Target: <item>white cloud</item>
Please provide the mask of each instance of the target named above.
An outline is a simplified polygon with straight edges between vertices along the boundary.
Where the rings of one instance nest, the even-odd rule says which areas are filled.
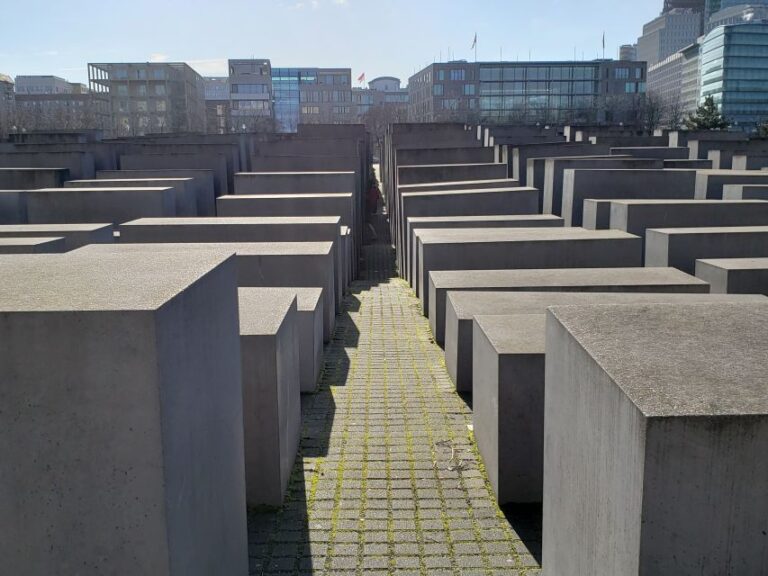
[[[150,55],[150,57],[149,62],[156,63],[167,62],[169,58],[169,56],[165,54],[159,53],[154,53]]]

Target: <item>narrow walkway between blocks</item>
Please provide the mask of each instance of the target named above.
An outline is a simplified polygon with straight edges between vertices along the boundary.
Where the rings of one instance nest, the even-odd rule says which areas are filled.
[[[539,575],[538,561],[540,532],[524,511],[513,530],[492,499],[471,435],[471,410],[455,392],[444,366],[442,351],[432,342],[429,327],[408,284],[397,278],[386,220],[380,215],[376,223],[377,240],[365,247],[363,270],[347,298],[332,341],[325,349],[325,366],[318,394],[302,397],[303,431],[300,450],[286,502],[279,511],[249,511],[250,575],[463,575]]]

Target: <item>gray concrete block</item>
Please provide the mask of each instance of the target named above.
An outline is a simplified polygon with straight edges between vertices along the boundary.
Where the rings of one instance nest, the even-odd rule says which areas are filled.
[[[334,261],[333,268],[335,276],[333,297],[335,301],[331,310],[335,316],[335,310],[340,307],[343,296],[343,269],[345,256],[341,247],[340,228],[340,219],[337,215],[328,217],[284,217],[198,218],[145,218],[123,224],[120,228],[122,243],[211,243],[234,242],[242,243],[259,242],[331,242]]]
[[[566,226],[581,226],[583,221],[585,199],[603,200],[644,199],[662,199],[666,200],[681,199],[694,200],[696,172],[681,170],[565,170],[563,184],[562,213]],[[595,225],[599,224],[598,215],[594,215]]]
[[[564,174],[566,170],[575,169],[626,169],[630,170],[637,169],[663,169],[663,161],[658,159],[611,157],[578,157],[576,158],[548,158],[545,163],[545,168],[543,196],[543,212],[562,215]]]
[[[60,237],[0,237],[0,254],[33,254],[62,253],[66,251],[66,247],[64,239]]]
[[[195,190],[197,202],[197,215],[204,217],[216,215],[216,197],[213,171],[202,169],[180,169],[156,170],[149,169],[145,170],[112,170],[98,171],[96,175],[97,179],[145,178],[192,178],[195,183]]]
[[[398,185],[408,184],[431,183],[451,181],[491,180],[508,178],[508,164],[494,163],[450,164],[398,166]]]
[[[443,345],[445,338],[446,299],[448,291],[499,292],[544,291],[565,292],[657,292],[710,293],[709,285],[702,280],[673,268],[636,268],[589,268],[447,271],[432,271],[429,276],[429,317],[430,327],[437,343]]]
[[[764,390],[768,368],[768,342],[764,337],[768,314],[768,304],[695,306],[669,305],[553,308],[547,320],[542,571],[545,576],[667,574],[760,574],[768,570],[768,491],[768,401]]]
[[[654,228],[685,227],[737,226],[768,225],[768,202],[762,201],[692,200],[618,200],[609,202],[610,220],[610,228],[621,230],[645,238],[646,230]]]
[[[768,185],[764,186],[736,185],[723,185],[723,200],[768,200]]]
[[[0,238],[15,238],[50,236],[63,238],[65,247],[64,251],[70,251],[89,244],[98,244],[105,243],[110,244],[114,242],[113,229],[112,224],[23,224],[19,225],[0,225]]]
[[[357,225],[354,215],[353,193],[335,193],[317,194],[271,194],[222,196],[217,199],[217,214],[222,217],[279,217],[302,216],[339,216],[342,225],[353,227]]]
[[[167,172],[173,170],[199,170],[203,169],[211,172],[213,176],[214,190],[215,196],[223,195],[230,192],[230,183],[226,158],[223,154],[215,153],[208,154],[204,153],[197,154],[187,153],[146,153],[142,154],[120,154],[120,165],[121,171],[160,171]]]
[[[175,192],[175,212],[177,216],[186,217],[198,216],[197,209],[197,198],[194,180],[190,178],[124,179],[102,179],[92,180],[72,180],[65,183],[64,188],[99,188],[150,187],[173,188]]]
[[[276,295],[283,295],[287,294],[295,296],[297,300],[297,321],[300,389],[302,393],[311,393],[317,390],[322,365],[323,345],[323,309],[322,288],[308,288],[286,287],[284,288],[255,288],[241,289],[241,295],[243,290],[247,290],[250,295],[257,298],[261,294],[268,299]]]
[[[202,253],[211,252],[230,255],[235,254],[238,286],[243,288],[258,287],[284,287],[321,288],[323,301],[323,339],[330,342],[335,324],[335,282],[333,248],[331,242],[305,242],[239,243],[235,242],[219,243],[169,243],[153,244],[149,243],[131,244],[121,242],[114,244],[90,245],[80,249],[74,253],[101,254],[114,252],[123,253]]]
[[[36,169],[66,169],[69,174],[68,178],[77,179],[92,178],[95,173],[95,163],[93,155],[89,152],[77,151],[47,152],[38,150],[38,151],[21,152],[17,151],[0,153],[0,167],[17,169],[25,167]],[[24,185],[19,188],[26,188]]]
[[[343,172],[266,172],[236,173],[235,178],[235,185],[234,194],[239,195],[275,194],[352,193],[356,191],[356,176],[354,172],[347,171]]]
[[[695,198],[717,200],[723,199],[724,186],[737,184],[748,185],[768,185],[768,173],[755,170],[742,171],[730,170],[699,170],[696,177]]]
[[[408,237],[406,248],[407,257],[402,270],[409,272],[405,276],[410,282],[414,290],[418,292],[418,242],[421,230],[436,229],[448,230],[455,229],[525,228],[563,228],[563,219],[553,215],[514,215],[512,216],[485,216],[461,217],[408,218],[406,226]]]
[[[747,258],[768,256],[768,226],[741,226],[737,227],[666,228],[648,229],[646,233],[645,258],[645,266],[671,266],[692,274],[695,272],[695,263],[698,259],[721,258]]]
[[[0,225],[17,224],[23,224],[27,222],[26,198],[24,190],[0,190]]]
[[[664,169],[686,169],[701,170],[706,169],[708,170],[713,168],[711,160],[664,160]]]
[[[201,576],[216,572],[246,576],[248,567],[243,451],[242,398],[235,263],[232,259],[217,255],[153,254],[43,255],[0,258],[0,392],[3,397],[1,459],[5,464],[2,473],[0,545],[5,572],[24,575],[52,573],[94,575],[106,573]]]
[[[744,294],[759,294],[768,295],[768,258],[734,258],[732,259],[714,259],[696,260],[696,276],[711,284],[711,293]]]
[[[64,182],[70,178],[70,171],[66,168],[35,168],[13,167],[8,168],[0,167],[0,189],[9,190],[26,190],[44,188],[57,188],[63,186]]]
[[[250,506],[280,506],[286,493],[290,476],[298,449],[301,429],[300,383],[299,370],[299,340],[296,295],[289,292],[266,293],[260,289],[240,288],[239,293],[240,332],[243,382],[243,403],[246,492],[246,503]]]
[[[29,224],[74,223],[114,223],[118,224],[144,217],[175,217],[175,193],[173,188],[146,187],[148,188],[132,187],[134,188],[55,188],[26,191],[27,216]]]
[[[718,297],[722,300],[723,296],[699,293],[644,293],[636,290],[627,293],[615,292],[592,292],[588,293],[572,292],[449,292],[446,304],[445,357],[447,371],[459,392],[472,392],[473,363],[472,359],[473,341],[472,319],[478,315],[500,315],[528,313],[544,313],[546,306],[561,305],[573,305],[678,302],[717,302]],[[725,300],[730,302],[734,298],[743,299],[745,295],[726,295]],[[746,296],[748,298],[764,301],[762,296]]]
[[[657,147],[649,146],[647,147],[613,147],[610,151],[611,155],[628,156],[636,158],[646,158],[670,160],[687,160],[689,157],[689,149],[686,147]]]
[[[445,192],[459,190],[475,190],[501,188],[520,187],[518,179],[506,178],[499,179],[494,179],[462,181],[433,182],[414,184],[401,184],[397,187],[400,193],[426,192]]]
[[[419,236],[419,295],[425,315],[429,309],[428,277],[430,272],[444,270],[531,269],[596,267],[610,268],[640,266],[642,261],[642,240],[636,236],[617,231],[589,231],[578,228],[555,228],[531,229],[505,229],[423,230]]]

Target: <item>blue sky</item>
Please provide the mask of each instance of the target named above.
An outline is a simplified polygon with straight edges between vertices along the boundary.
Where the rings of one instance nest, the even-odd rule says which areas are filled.
[[[659,14],[663,0],[216,0],[0,0],[0,72],[15,76],[21,74],[53,74],[75,81],[87,81],[87,62],[156,61],[187,61],[203,75],[226,75],[226,58],[253,57],[270,58],[274,66],[351,67],[355,78],[365,71],[368,80],[380,75],[395,75],[404,80],[427,64],[440,59],[473,59],[472,38],[478,33],[478,60],[518,60],[536,59],[592,59],[600,55],[603,30],[606,34],[606,57],[617,57],[618,45],[635,41],[644,23]]]

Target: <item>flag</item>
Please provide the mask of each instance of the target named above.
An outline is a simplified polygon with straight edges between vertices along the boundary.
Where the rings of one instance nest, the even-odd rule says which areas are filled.
[[[365,80],[365,73],[363,73],[357,78],[358,83],[363,83]]]
[[[603,34],[602,41],[602,46],[604,52],[605,50],[605,31]]]
[[[475,33],[473,42],[471,48],[471,49],[475,49],[477,46],[477,33]]]

